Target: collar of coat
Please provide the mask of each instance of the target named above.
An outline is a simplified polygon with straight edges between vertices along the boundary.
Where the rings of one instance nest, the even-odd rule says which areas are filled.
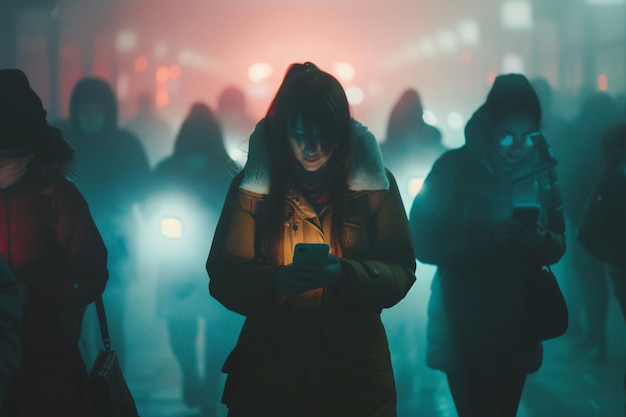
[[[353,120],[356,144],[352,169],[348,177],[347,185],[349,190],[358,191],[388,190],[390,185],[386,173],[379,146],[373,134],[363,125],[355,120]],[[269,192],[270,176],[268,167],[269,161],[266,148],[262,140],[264,119],[257,125],[250,137],[248,159],[244,168],[244,176],[239,188],[266,196]]]

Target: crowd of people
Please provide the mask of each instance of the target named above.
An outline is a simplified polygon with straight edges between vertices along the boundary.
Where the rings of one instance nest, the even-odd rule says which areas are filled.
[[[83,382],[102,342],[93,302],[102,295],[106,306],[112,345],[123,369],[129,367],[125,327],[128,289],[139,278],[140,226],[148,223],[155,249],[156,315],[165,321],[170,348],[182,374],[180,397],[186,406],[213,416],[227,411],[229,417],[396,416],[398,369],[394,369],[393,355],[414,356],[415,349],[425,349],[427,366],[444,373],[459,417],[516,417],[527,375],[536,372],[543,363],[542,339],[528,329],[530,286],[544,268],[562,261],[564,274],[558,277],[569,305],[571,350],[586,361],[607,361],[607,316],[610,292],[614,292],[626,320],[626,200],[626,112],[612,96],[598,91],[583,98],[579,113],[571,122],[557,115],[548,81],[519,74],[500,74],[465,126],[465,143],[455,150],[444,147],[441,131],[423,121],[424,106],[417,88],[406,88],[390,112],[385,137],[379,139],[353,115],[343,87],[335,77],[309,61],[290,65],[263,118],[255,124],[245,112],[245,94],[233,85],[225,89],[215,110],[203,101],[194,102],[173,135],[155,113],[151,94],[141,94],[137,116],[124,124],[119,121],[117,97],[107,80],[85,76],[72,89],[68,120],[52,123],[22,70],[0,69],[0,249],[0,416],[5,417],[55,416],[95,416],[89,387]],[[408,326],[386,329],[380,312],[397,308],[415,283],[417,262],[436,266],[429,302],[425,346],[415,346],[411,317],[402,318]],[[295,260],[299,250],[318,251],[328,251],[321,262]],[[244,164],[228,153],[231,145],[248,147]],[[534,208],[529,223],[514,216],[516,207]],[[402,337],[404,353],[391,349],[388,337]],[[206,335],[201,349],[196,344],[200,330]]]

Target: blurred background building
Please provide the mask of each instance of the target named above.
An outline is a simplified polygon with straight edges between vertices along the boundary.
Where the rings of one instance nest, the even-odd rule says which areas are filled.
[[[310,60],[333,73],[346,85],[355,113],[383,140],[384,122],[395,98],[409,85],[418,88],[428,105],[425,117],[443,131],[446,143],[453,147],[462,141],[462,127],[498,72],[521,72],[530,77],[544,76],[555,90],[555,103],[565,112],[574,113],[573,101],[586,91],[597,89],[617,94],[626,91],[626,5],[624,0],[483,0],[476,2],[446,0],[435,2],[395,0],[319,0],[313,3],[300,0],[242,0],[237,2],[189,0],[2,0],[0,18],[0,67],[23,67],[42,96],[52,117],[66,117],[70,89],[82,75],[99,75],[114,84],[120,101],[122,121],[130,116],[135,98],[142,90],[154,90],[157,107],[171,119],[179,119],[192,101],[201,97],[214,101],[221,89],[230,83],[244,87],[251,113],[256,119],[262,115],[287,66],[294,61]]]

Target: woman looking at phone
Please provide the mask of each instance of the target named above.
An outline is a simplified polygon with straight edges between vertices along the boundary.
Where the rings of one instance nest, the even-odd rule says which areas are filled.
[[[556,164],[545,138],[540,132],[541,112],[537,96],[524,75],[510,74],[497,77],[484,103],[474,114],[465,129],[465,146],[445,153],[434,165],[411,208],[410,221],[417,260],[438,266],[432,286],[428,309],[427,342],[427,365],[446,374],[459,417],[512,417],[516,415],[527,374],[538,370],[542,362],[542,345],[526,331],[528,311],[525,304],[526,288],[543,266],[558,262],[565,250],[563,213],[554,168]]]
[[[211,294],[228,308],[247,317],[237,345],[225,363],[224,370],[228,375],[223,398],[231,417],[266,416],[366,416],[395,417],[395,388],[388,346],[380,315],[382,309],[391,307],[401,300],[414,282],[415,263],[407,219],[394,177],[384,168],[376,139],[366,128],[352,119],[344,90],[334,77],[308,62],[290,67],[264,119],[257,126],[250,139],[248,161],[242,172],[234,178],[219,221],[207,263]],[[331,247],[325,264],[292,265],[296,243],[326,243]]]

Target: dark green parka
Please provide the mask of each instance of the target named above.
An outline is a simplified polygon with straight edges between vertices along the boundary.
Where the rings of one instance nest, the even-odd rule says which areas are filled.
[[[248,165],[233,181],[224,206],[207,263],[211,294],[228,308],[245,316],[246,320],[237,345],[224,366],[228,378],[223,400],[235,416],[298,417],[395,416],[395,386],[387,340],[380,315],[382,309],[392,307],[404,297],[414,282],[415,263],[406,214],[392,175],[384,170],[376,141],[363,126],[357,125],[357,147],[361,149],[345,200],[345,216],[349,243],[341,258],[344,284],[341,290],[320,288],[292,296],[280,296],[275,289],[275,276],[281,266],[261,261],[264,257],[256,233],[257,211],[267,194],[267,167],[262,164],[254,168],[256,133],[251,138]],[[285,202],[285,230],[282,245],[283,259],[291,260],[296,242],[331,243],[331,212],[328,206],[318,214],[308,201],[293,186]]]

